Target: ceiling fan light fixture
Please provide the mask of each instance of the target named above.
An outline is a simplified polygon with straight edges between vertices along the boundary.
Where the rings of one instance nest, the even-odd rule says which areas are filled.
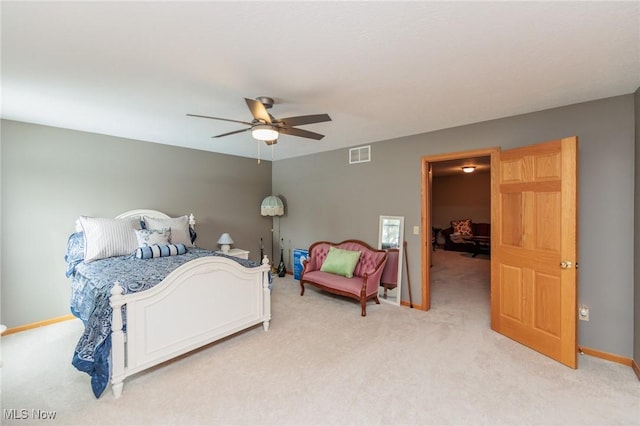
[[[251,134],[252,132],[252,137],[258,140],[263,141],[270,141],[278,139],[278,132],[272,126],[261,124],[252,127]]]
[[[471,173],[475,170],[475,166],[464,166],[466,167],[462,167],[463,172],[466,173]]]
[[[254,100],[252,99],[244,98],[248,108],[253,118],[251,122],[247,121],[195,114],[186,114],[190,116],[243,124],[248,127],[212,136],[214,138],[218,138],[251,131],[252,136],[255,140],[264,142],[272,148],[272,159],[273,157],[273,145],[277,143],[279,134],[317,140],[321,140],[324,135],[295,127],[298,126],[326,122],[332,120],[328,114],[318,114],[288,117],[281,119],[277,119],[268,113],[267,109],[272,107],[274,103],[273,98],[265,97],[259,97]],[[260,163],[260,144],[258,144],[258,163]]]

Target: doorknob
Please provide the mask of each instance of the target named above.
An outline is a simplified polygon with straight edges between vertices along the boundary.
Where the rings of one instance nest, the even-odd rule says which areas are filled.
[[[568,269],[572,267],[573,265],[571,261],[561,261],[560,264],[560,268],[563,269]]]

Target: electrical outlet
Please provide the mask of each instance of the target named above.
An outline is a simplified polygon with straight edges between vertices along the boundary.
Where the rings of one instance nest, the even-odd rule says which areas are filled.
[[[413,226],[413,233],[414,235],[418,235],[420,234],[419,227],[420,226]]]
[[[589,307],[585,305],[580,305],[578,311],[578,319],[584,321],[589,321]]]

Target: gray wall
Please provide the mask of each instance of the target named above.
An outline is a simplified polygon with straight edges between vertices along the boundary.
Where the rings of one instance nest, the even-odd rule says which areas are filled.
[[[252,259],[259,259],[259,238],[270,238],[272,220],[261,216],[259,207],[263,198],[271,193],[272,162],[263,161],[258,165],[256,160],[76,131],[3,120],[1,129],[2,193],[1,222],[2,229],[1,246],[1,320],[3,324],[13,327],[69,314],[70,283],[65,277],[64,253],[68,236],[74,229],[74,222],[79,215],[110,217],[134,208],[148,208],[160,210],[172,216],[192,213],[196,216],[197,245],[217,250],[217,239],[222,232],[230,232],[235,242],[234,246],[250,250]]]
[[[634,239],[635,243],[634,258],[634,304],[635,308],[634,317],[634,348],[633,357],[636,364],[640,366],[640,87],[635,93],[634,100],[635,98],[635,210]]]
[[[634,97],[632,94],[396,139],[372,144],[372,163],[348,165],[348,151],[344,149],[304,157],[278,161],[273,164],[273,190],[287,199],[287,214],[282,220],[282,232],[294,247],[306,248],[316,240],[340,241],[349,238],[361,239],[373,245],[377,243],[378,215],[404,215],[414,302],[420,299],[421,264],[420,237],[412,234],[412,226],[420,224],[421,156],[500,146],[507,149],[574,135],[579,136],[579,302],[591,306],[590,322],[579,322],[578,343],[583,346],[631,358],[633,351],[634,307],[633,303],[634,241],[632,234],[634,219]],[[403,281],[403,300],[408,300],[406,276]]]

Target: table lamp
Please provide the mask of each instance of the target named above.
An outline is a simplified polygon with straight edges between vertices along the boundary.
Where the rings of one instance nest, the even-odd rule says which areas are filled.
[[[224,253],[228,253],[230,249],[230,244],[233,244],[234,242],[231,237],[229,233],[223,233],[220,237],[217,243],[221,245],[221,251]]]

